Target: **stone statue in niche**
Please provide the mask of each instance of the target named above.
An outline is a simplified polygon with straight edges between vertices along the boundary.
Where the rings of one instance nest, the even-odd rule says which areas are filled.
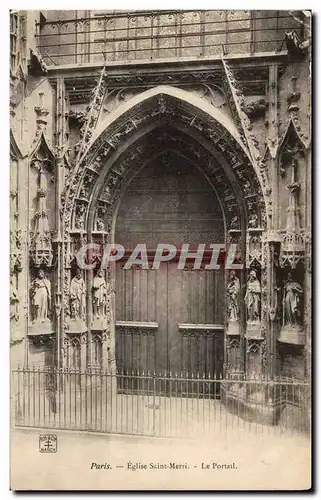
[[[40,269],[38,273],[38,277],[34,279],[31,285],[31,293],[33,313],[33,318],[34,322],[45,322],[49,320],[48,315],[50,307],[51,299],[51,286],[49,280],[45,276],[44,270]]]
[[[15,285],[13,281],[14,277],[11,277],[10,282],[10,320],[18,320],[19,318],[18,311],[19,295]]]
[[[257,278],[256,271],[251,269],[249,276],[245,298],[245,300],[247,311],[247,322],[258,322],[260,319],[260,308],[261,286],[259,281]]]
[[[30,334],[43,334],[52,333],[52,326],[49,318],[49,314],[51,306],[51,286],[50,282],[46,277],[43,269],[39,269],[37,277],[32,281],[30,290],[31,298],[31,305],[33,321],[30,326]]]
[[[92,291],[93,314],[93,318],[92,329],[97,331],[98,330],[104,330],[107,328],[106,319],[106,307],[108,295],[108,290],[106,282],[103,273],[102,269],[98,269],[97,273],[93,280]]]
[[[256,213],[254,213],[250,216],[248,224],[249,228],[257,228],[258,226],[258,217]]]
[[[246,293],[244,299],[246,307],[247,319],[247,337],[260,337],[260,320],[261,316],[260,312],[261,306],[261,285],[259,280],[258,280],[256,271],[252,269],[249,274],[249,278],[246,287]]]
[[[87,328],[85,323],[86,313],[86,285],[84,280],[82,276],[82,271],[78,268],[74,277],[71,281],[70,288],[70,293],[69,297],[70,303],[70,308],[69,333],[83,333],[87,331]]]
[[[293,326],[301,323],[301,302],[303,295],[303,289],[300,284],[293,280],[291,271],[288,274],[288,278],[284,286],[284,325],[289,325]]]
[[[99,269],[93,281],[92,291],[93,295],[93,315],[97,317],[102,317],[104,314],[104,310],[106,302],[107,294],[107,287],[105,279],[103,276],[103,270]]]
[[[86,286],[80,269],[77,269],[75,277],[72,279],[70,287],[70,305],[71,317],[76,318],[85,319],[86,309]]]
[[[304,344],[305,340],[304,337],[302,321],[302,306],[304,290],[302,286],[296,281],[293,278],[292,272],[289,272],[283,290],[283,318],[280,341],[295,344]]]
[[[227,286],[227,290],[228,308],[229,314],[228,327],[227,334],[239,334],[239,322],[240,312],[239,308],[240,292],[240,281],[233,269],[230,274],[230,279]]]

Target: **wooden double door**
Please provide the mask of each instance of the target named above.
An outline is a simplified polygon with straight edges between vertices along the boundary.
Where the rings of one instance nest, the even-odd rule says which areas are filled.
[[[224,283],[224,269],[214,270],[194,269],[192,260],[186,264],[184,269],[178,269],[178,260],[161,263],[159,269],[152,269],[153,252],[158,243],[171,243],[178,247],[187,242],[193,250],[201,243],[210,244],[224,241],[224,229],[222,213],[214,192],[196,168],[172,154],[166,156],[165,164],[160,158],[141,172],[133,181],[126,192],[119,211],[116,224],[115,241],[131,251],[138,243],[146,244],[150,254],[149,270],[138,265],[125,270],[123,261],[116,263],[116,362],[119,370],[129,374],[161,372],[175,376],[182,373],[186,377],[220,377],[223,364]]]
[[[176,261],[162,264],[158,270],[144,270],[139,267],[126,270],[121,266],[117,266],[116,279],[117,283],[116,302],[116,358],[119,369],[142,372],[183,373],[189,376],[220,377],[223,360],[223,300],[222,291],[224,284],[223,272],[189,269],[178,270]]]

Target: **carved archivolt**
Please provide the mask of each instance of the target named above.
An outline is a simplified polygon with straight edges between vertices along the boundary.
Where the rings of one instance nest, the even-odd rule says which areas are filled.
[[[206,137],[233,168],[241,186],[248,196],[251,191],[251,180],[258,184],[252,192],[261,192],[260,201],[264,215],[265,198],[260,187],[259,176],[253,174],[253,166],[244,148],[237,137],[237,132],[234,136],[226,130],[225,124],[220,123],[209,116],[202,110],[194,107],[185,102],[166,94],[157,94],[148,100],[140,102],[131,108],[129,113],[122,114],[118,121],[111,123],[92,145],[86,155],[76,167],[74,173],[68,180],[62,200],[64,213],[64,225],[67,232],[71,229],[72,220],[71,216],[76,198],[81,198],[81,194],[86,193],[86,189],[90,189],[88,182],[88,170],[99,173],[107,162],[116,156],[122,145],[136,135],[138,128],[157,127],[162,123],[170,122],[183,128],[190,134],[201,132],[203,137]],[[265,223],[264,216],[259,215],[259,221]],[[109,182],[113,182],[112,178]]]
[[[164,139],[168,149],[179,151],[199,166],[215,188],[220,199],[225,208],[227,224],[229,229],[240,229],[239,203],[233,186],[231,182],[231,177],[235,178],[233,183],[238,185],[247,210],[248,218],[255,227],[265,225],[266,218],[263,199],[257,178],[252,175],[251,166],[246,159],[246,163],[233,151],[232,146],[218,146],[220,154],[230,166],[230,175],[228,175],[223,165],[213,159],[213,155],[198,143],[185,134],[173,134],[169,138],[165,133],[156,133],[148,137],[148,142],[143,139],[121,156],[107,173],[103,182],[99,179],[103,187],[99,195],[98,211],[95,230],[104,231],[102,217],[106,207],[111,203],[115,193],[119,190],[122,180],[127,172],[131,174],[153,155],[164,151]],[[104,150],[100,152],[89,166],[85,167],[82,181],[77,187],[77,195],[75,199],[73,222],[74,229],[85,230],[86,213],[90,204],[89,193],[93,193],[98,177],[93,174],[102,163],[105,157]],[[65,213],[66,222],[70,222],[70,213]]]

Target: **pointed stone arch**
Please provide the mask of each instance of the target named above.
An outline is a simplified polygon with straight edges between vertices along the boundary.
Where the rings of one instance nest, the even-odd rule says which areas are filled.
[[[10,131],[10,153],[11,157],[15,159],[15,160],[19,160],[23,158],[24,156],[17,142],[13,132],[11,128]]]
[[[303,150],[307,150],[309,147],[309,142],[304,141],[302,132],[300,132],[300,126],[296,119],[291,118],[288,123],[281,140],[279,144],[279,148],[278,149],[279,153],[283,151],[286,145],[289,140],[294,140],[298,142]]]
[[[52,164],[54,163],[55,159],[55,155],[50,145],[49,144],[45,134],[42,130],[39,135],[40,136],[36,136],[28,155],[31,163],[37,156],[40,152],[43,156],[43,158],[45,158]]]
[[[66,234],[73,229],[75,206],[85,185],[88,192],[93,193],[95,181],[102,170],[108,171],[124,151],[133,146],[133,144],[152,129],[170,123],[176,127],[183,129],[186,134],[194,138],[200,142],[207,141],[206,149],[215,152],[225,159],[226,166],[231,164],[236,173],[242,168],[246,173],[246,177],[252,179],[256,184],[256,190],[259,194],[257,217],[258,225],[265,226],[267,217],[267,201],[263,190],[264,184],[261,174],[252,163],[249,153],[236,128],[229,118],[213,106],[187,91],[166,86],[160,86],[142,93],[120,106],[107,117],[99,126],[87,148],[75,168],[67,183],[62,201],[63,209],[63,218]],[[89,200],[83,199],[80,205],[84,223],[87,219]],[[249,203],[248,213],[253,212],[253,203]],[[241,174],[238,179],[240,186],[243,182]]]
[[[143,92],[120,106],[101,122],[93,133],[90,143],[67,179],[62,198],[62,212],[63,242],[61,255],[63,299],[61,318],[61,331],[68,335],[69,295],[72,262],[79,247],[88,242],[104,243],[111,242],[121,194],[140,169],[144,167],[153,156],[159,154],[165,148],[172,148],[195,163],[216,190],[224,213],[227,244],[234,243],[241,246],[244,260],[249,268],[259,268],[262,285],[262,303],[268,297],[266,269],[267,259],[266,230],[269,204],[266,178],[254,163],[233,122],[218,109],[187,91],[166,86],[160,86]],[[104,333],[107,340],[114,339],[109,344],[112,351],[115,338],[113,331],[114,297],[110,294],[108,300],[107,326]],[[93,276],[92,271],[87,271],[87,317],[88,335],[91,336],[91,296],[90,292]],[[262,309],[262,321],[258,342],[262,344],[259,356],[263,356],[268,326],[267,311]],[[247,357],[245,346],[252,341],[244,338],[245,324],[238,342],[242,360]],[[227,365],[229,357],[229,338],[227,338]],[[243,272],[241,279],[243,286],[246,278]]]

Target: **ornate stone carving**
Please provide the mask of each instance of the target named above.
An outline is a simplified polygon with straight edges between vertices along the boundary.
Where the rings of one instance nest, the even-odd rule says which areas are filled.
[[[283,138],[282,142],[280,146],[280,175],[284,176],[286,172],[286,169],[290,167],[292,171],[292,176],[295,175],[295,171],[297,163],[300,159],[304,157],[305,151],[305,146],[302,141],[298,133],[297,129],[292,120],[290,120],[286,131]]]
[[[75,227],[78,229],[84,229],[84,225],[85,217],[87,209],[87,204],[83,202],[79,201],[78,201],[76,205],[75,212]]]
[[[304,262],[305,252],[305,248],[304,235],[301,229],[300,223],[299,196],[300,185],[296,178],[297,162],[299,158],[303,153],[302,143],[298,140],[293,124],[289,129],[288,138],[284,143],[280,158],[281,165],[285,175],[286,169],[290,169],[290,182],[287,186],[289,193],[289,203],[287,211],[286,224],[285,231],[282,231],[282,237],[280,260],[281,266],[289,266],[293,268],[300,262]]]
[[[299,107],[297,103],[299,100],[301,96],[301,93],[297,91],[293,91],[288,94],[287,99],[288,107],[288,111],[292,112],[297,111],[298,111]]]
[[[281,242],[280,263],[283,268],[289,266],[294,270],[298,264],[305,262],[305,250],[304,245],[305,241],[304,232],[303,230],[295,232],[291,231],[281,231]]]
[[[36,114],[36,131],[32,146],[35,146],[41,139],[41,138],[46,132],[48,120],[47,118],[49,113],[49,110],[44,107],[44,93],[39,93],[39,101],[38,105],[34,107],[34,110]]]
[[[84,124],[86,120],[86,114],[84,111],[74,110],[70,109],[68,115],[69,123],[71,124],[75,124],[77,128],[81,128]]]
[[[310,39],[302,41],[294,29],[290,32],[286,32],[284,40],[285,40],[287,50],[288,54],[290,60],[295,60],[302,59],[307,53],[308,49],[310,45]]]
[[[121,183],[126,183],[142,166],[149,157],[174,149],[188,160],[197,163],[213,185],[222,203],[226,215],[227,227],[231,227],[230,233],[237,231],[237,242],[240,240],[240,222],[242,215],[241,210],[256,215],[256,219],[261,224],[261,200],[263,196],[260,183],[253,174],[253,167],[240,144],[219,124],[210,122],[200,115],[191,112],[186,105],[180,105],[172,98],[164,94],[150,103],[153,114],[148,112],[145,106],[138,106],[131,115],[127,115],[123,122],[117,125],[117,130],[108,127],[92,146],[83,161],[79,162],[69,180],[65,195],[63,219],[65,242],[69,237],[72,219],[78,230],[86,231],[86,214],[92,188],[86,190],[87,174],[94,175],[93,184],[97,178],[95,172],[100,174],[106,162],[128,136],[135,132],[135,126],[149,123],[155,117],[164,122],[164,131],[163,136],[158,129],[149,133],[148,140],[144,137],[135,142],[133,146],[125,150],[109,168],[102,185],[102,192],[98,194],[93,235],[94,240],[98,236],[95,231],[101,232],[105,243],[109,240],[113,210],[117,194],[121,188]],[[201,131],[205,142],[207,138],[209,146],[214,144],[217,151],[217,161],[215,155],[186,133],[192,127],[197,135]],[[104,324],[99,326],[101,332],[104,327],[108,335],[111,321],[111,292],[107,291]],[[240,204],[235,186],[237,182],[244,195],[244,206]],[[69,271],[64,273],[64,294],[69,295],[68,277]],[[168,121],[179,123],[179,129],[172,134]],[[223,167],[224,159],[231,167],[229,176]],[[90,328],[95,326],[94,316]],[[69,329],[71,320],[66,324]],[[77,325],[78,333],[82,329]],[[254,191],[259,194],[253,196]],[[86,196],[82,199],[81,193]],[[105,281],[109,283],[107,276]]]
[[[82,271],[78,268],[75,275],[71,281],[70,285],[69,296],[70,315],[70,319],[68,323],[68,333],[83,333],[87,331],[87,328],[85,323],[86,317],[86,287],[85,282],[82,276]]]
[[[246,264],[248,268],[257,266],[261,266],[263,263],[263,253],[262,234],[262,230],[249,224],[251,229],[247,230],[247,241]],[[257,217],[254,213],[251,220],[255,224],[257,224]]]
[[[102,104],[106,89],[106,78],[105,80],[106,71],[105,66],[101,71],[97,84],[92,93],[91,102],[87,109],[87,115],[82,127],[81,126],[80,134],[82,138],[77,145],[77,153],[76,162],[77,164],[84,153],[91,138],[96,125],[101,110]]]
[[[231,218],[230,225],[229,229],[232,230],[239,230],[240,228],[240,224],[239,219],[237,215],[236,215]]]
[[[19,317],[18,309],[19,301],[19,296],[18,291],[16,287],[13,282],[13,277],[11,277],[10,282],[10,321],[18,321]]]
[[[48,316],[51,299],[51,286],[49,280],[45,276],[44,272],[41,268],[38,273],[38,277],[32,282],[31,287],[31,292],[33,311],[33,318],[34,322],[44,322],[48,320]]]
[[[106,307],[107,303],[108,291],[107,285],[101,269],[98,269],[97,273],[93,280],[92,289],[93,318],[92,330],[106,330],[107,326],[107,322],[106,313],[107,315]]]
[[[303,298],[304,292],[302,286],[296,281],[293,278],[292,272],[288,272],[287,280],[284,284],[283,291],[283,310],[282,327],[279,341],[294,344],[305,344],[305,337],[303,329]]]
[[[261,335],[260,328],[261,330],[261,285],[259,280],[258,280],[256,271],[252,269],[249,274],[249,278],[246,287],[246,293],[244,299],[246,310],[247,325],[246,328],[246,337],[260,337]]]
[[[233,269],[230,273],[230,278],[227,285],[227,290],[228,312],[229,312],[227,334],[230,335],[235,335],[239,334],[240,307],[240,281]]]
[[[64,217],[66,228],[70,223],[70,211],[74,205],[75,191],[78,190],[79,182],[83,183],[85,168],[99,172],[102,164],[112,153],[114,148],[118,146],[122,140],[132,132],[128,130],[128,122],[131,120],[139,120],[141,124],[158,116],[163,117],[165,121],[169,118],[183,122],[185,126],[196,128],[212,139],[211,140],[222,153],[227,156],[227,161],[233,165],[243,165],[243,168],[249,170],[249,174],[246,178],[253,178],[252,167],[239,144],[232,137],[227,135],[225,129],[218,123],[210,124],[205,120],[189,112],[186,105],[178,102],[165,94],[154,97],[156,102],[150,101],[151,111],[146,110],[142,104],[136,107],[131,116],[126,118],[123,124],[118,127],[117,132],[108,128],[106,132],[101,135],[93,145],[86,158],[87,167],[85,163],[80,162],[70,180],[63,198],[67,197],[64,203]],[[142,150],[145,146],[142,140],[142,146],[135,146],[130,152],[131,155],[142,155]],[[186,140],[184,148],[188,147],[188,150],[194,149],[196,155],[199,148],[195,147]],[[114,191],[114,187],[108,181],[104,184]],[[231,218],[236,215],[235,210],[229,209]],[[122,159],[119,164],[126,168],[126,162]],[[119,177],[113,168],[113,172],[119,180]],[[200,161],[204,155],[204,151],[199,158]],[[204,158],[208,158],[208,152]],[[230,208],[233,205],[229,203]]]
[[[106,204],[100,203],[98,204],[96,215],[96,230],[99,231],[106,231],[105,224],[105,215],[108,209],[108,207]]]
[[[22,271],[22,267],[21,236],[21,230],[18,229],[10,231],[10,273],[11,277],[14,274]]]
[[[272,191],[267,174],[264,159],[259,149],[259,145],[257,139],[251,131],[252,129],[252,125],[247,115],[244,110],[246,105],[243,93],[231,69],[224,59],[222,57],[222,62],[224,70],[225,82],[226,80],[225,89],[234,115],[242,140],[250,155],[257,174],[261,181],[263,188],[270,187],[270,191],[269,194],[265,193],[265,197],[268,201]],[[268,216],[272,216],[269,212]]]
[[[85,319],[86,315],[86,286],[80,269],[77,269],[76,274],[71,281],[70,288],[70,293],[69,297],[70,301],[70,314],[71,318],[76,318]]]
[[[87,200],[89,200],[90,196],[96,176],[95,174],[89,171],[87,171],[79,193],[79,198]]]
[[[47,189],[47,179],[44,167],[44,162],[35,158],[32,163],[32,166],[38,170],[37,210],[33,220],[34,228],[31,233],[30,252],[30,256],[33,263],[36,267],[42,266],[51,267],[53,258],[52,243],[52,236],[49,227],[49,218],[46,205]]]
[[[37,278],[32,281],[30,289],[31,303],[31,311],[32,321],[28,333],[32,335],[47,334],[54,332],[49,316],[51,308],[51,286],[50,282],[46,277],[43,269],[39,269]]]
[[[247,103],[243,105],[243,110],[250,120],[254,120],[261,117],[264,117],[268,106],[264,98],[262,98],[257,100],[248,102]]]

